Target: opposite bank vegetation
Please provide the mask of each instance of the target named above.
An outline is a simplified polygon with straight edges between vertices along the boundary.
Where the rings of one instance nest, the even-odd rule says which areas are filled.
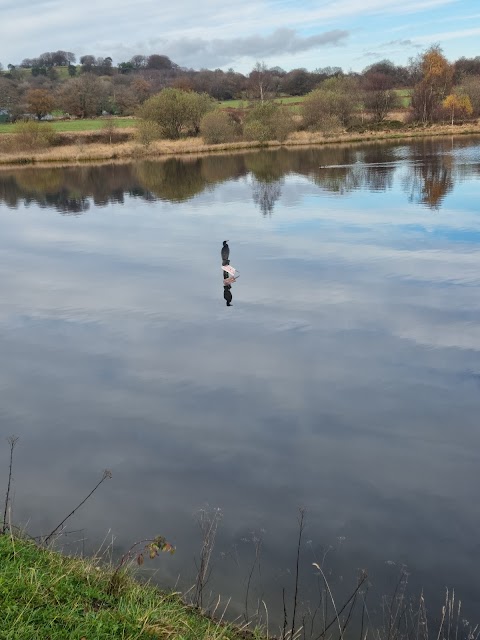
[[[425,127],[388,127],[388,123],[375,129],[329,134],[312,131],[294,131],[283,141],[272,139],[262,141],[242,140],[218,143],[209,143],[202,137],[185,137],[173,140],[167,139],[154,139],[147,145],[139,143],[135,127],[123,127],[121,133],[112,135],[112,142],[106,140],[104,135],[89,131],[72,134],[63,133],[54,135],[55,142],[53,146],[22,144],[4,138],[14,138],[16,134],[0,134],[0,165],[6,166],[56,164],[60,165],[118,160],[133,160],[147,158],[153,159],[157,157],[222,152],[234,152],[250,149],[309,146],[314,145],[330,145],[342,143],[354,143],[448,136],[475,135],[480,134],[480,123],[476,121],[453,126],[449,125],[436,124]],[[31,123],[35,126],[45,128],[44,124]]]
[[[273,100],[260,100],[244,108],[223,108],[208,94],[168,87],[146,99],[137,109],[133,128],[119,127],[116,118],[106,117],[99,132],[58,133],[50,123],[29,120],[13,125],[12,132],[0,135],[0,164],[28,164],[38,162],[83,162],[157,156],[168,154],[196,153],[284,145],[289,146],[405,138],[424,136],[480,133],[480,82],[476,77],[458,86],[453,85],[454,71],[438,47],[432,47],[419,58],[416,84],[411,90],[409,107],[400,105],[398,92],[378,78],[368,90],[362,90],[355,78],[344,76],[329,77],[297,103],[285,105]]]

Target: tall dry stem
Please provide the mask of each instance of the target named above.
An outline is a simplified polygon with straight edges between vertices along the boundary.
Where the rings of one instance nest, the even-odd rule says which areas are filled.
[[[406,588],[408,580],[408,574],[404,566],[402,567],[399,578],[397,582],[389,604],[389,622],[386,636],[387,640],[395,640],[397,634],[394,627],[397,623],[397,632],[398,632],[401,616],[400,610],[401,611],[404,600]]]
[[[245,622],[249,622],[248,606],[249,594],[252,577],[256,566],[259,562],[261,550],[262,540],[262,536],[256,536],[254,533],[252,539],[254,545],[255,553],[254,559],[247,579],[247,583],[245,599],[245,612],[244,616],[245,618]]]
[[[197,575],[195,584],[194,605],[201,608],[203,607],[203,598],[204,590],[211,573],[211,558],[215,542],[218,525],[222,516],[221,509],[215,509],[213,510],[201,509],[198,515],[198,522],[202,535],[202,545],[199,563],[197,567]]]
[[[329,594],[335,613],[335,618],[338,624],[339,632],[340,636],[340,640],[343,640],[343,633],[342,628],[337,610],[335,601],[331,590],[329,584],[323,571],[319,564],[313,562],[313,566],[317,568],[320,572],[323,578],[324,582]]]

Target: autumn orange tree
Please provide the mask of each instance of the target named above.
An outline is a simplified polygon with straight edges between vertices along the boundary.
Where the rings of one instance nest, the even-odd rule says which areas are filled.
[[[414,88],[411,105],[414,117],[417,121],[421,121],[425,124],[432,122],[439,117],[442,102],[450,92],[453,83],[454,67],[448,61],[443,54],[441,49],[438,45],[434,45],[421,55],[417,61],[417,65],[420,76],[420,80]]]
[[[55,101],[50,92],[44,89],[30,89],[26,95],[26,100],[28,111],[36,115],[37,119],[39,120],[50,112],[55,106]]]
[[[460,95],[453,93],[446,97],[442,104],[445,110],[449,112],[451,119],[451,124],[454,124],[455,117],[464,117],[472,115],[473,109],[470,99],[468,95]]]

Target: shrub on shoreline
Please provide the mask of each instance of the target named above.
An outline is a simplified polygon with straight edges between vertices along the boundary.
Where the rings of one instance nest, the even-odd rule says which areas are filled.
[[[17,123],[14,128],[15,138],[14,146],[21,150],[42,150],[54,145],[57,139],[57,135],[52,126],[47,123],[41,123],[30,120]]]
[[[203,117],[200,123],[200,132],[204,140],[208,144],[216,144],[229,142],[233,142],[238,136],[238,126],[233,120],[227,112],[216,109],[217,110],[206,113]]]

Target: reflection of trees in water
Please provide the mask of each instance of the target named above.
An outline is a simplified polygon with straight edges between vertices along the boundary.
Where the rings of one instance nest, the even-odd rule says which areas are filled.
[[[281,195],[281,188],[284,180],[273,181],[273,182],[260,181],[255,178],[252,178],[253,201],[259,206],[264,216],[270,215],[273,211],[275,203],[277,202]]]
[[[326,190],[340,195],[361,189],[366,189],[374,191],[384,191],[392,188],[396,165],[394,164],[396,159],[392,148],[384,145],[373,145],[363,149],[346,146],[325,150],[319,163],[311,173],[311,177],[315,184]]]
[[[245,164],[246,170],[252,174],[258,181],[271,182],[282,180],[288,174],[295,171],[294,167],[295,153],[283,148],[278,150],[262,150],[245,155]]]
[[[71,196],[64,188],[61,191],[53,195],[47,194],[42,198],[31,199],[25,198],[25,204],[30,204],[30,201],[34,202],[43,208],[54,208],[61,213],[67,215],[79,215],[90,209],[90,202],[88,198],[84,196]]]
[[[225,154],[183,159],[169,158],[163,161],[143,161],[136,164],[119,164],[47,168],[26,168],[0,171],[0,201],[13,208],[21,202],[54,208],[61,213],[78,214],[87,211],[92,201],[97,206],[124,202],[126,197],[140,198],[147,201],[161,199],[170,202],[183,202],[223,182],[234,180],[250,174],[254,201],[264,215],[271,214],[281,195],[286,175],[302,175],[328,193],[343,194],[360,189],[383,191],[391,188],[396,169],[401,161],[402,173],[407,172],[403,185],[411,200],[418,201],[437,209],[455,182],[480,173],[471,156],[471,141],[467,138],[453,142],[443,139],[422,139],[399,147],[398,143],[377,143],[360,147],[349,145],[295,149],[264,150],[242,154]],[[411,162],[406,165],[402,162],[405,158]],[[467,158],[462,165],[462,153]]]
[[[39,170],[32,168],[26,168],[19,172],[16,178],[18,185],[27,192],[29,191],[40,194],[52,194],[57,192],[62,189],[63,185],[61,172],[55,168],[50,168]]]
[[[125,193],[132,191],[148,196],[142,188],[135,184],[130,165],[103,165],[97,166],[43,168],[27,168],[0,172],[0,201],[4,201],[9,207],[15,207],[22,202],[26,204],[35,203],[39,206],[53,208],[63,214],[79,214],[89,209],[91,200],[98,206],[104,206],[110,203],[124,202]]]
[[[433,209],[439,209],[442,202],[447,193],[453,189],[454,183],[453,167],[454,161],[451,154],[452,142],[446,140],[436,141],[426,139],[417,141],[409,147],[410,162],[408,166],[407,173],[403,181],[403,187],[409,197],[409,201],[422,203]]]
[[[13,208],[17,207],[19,199],[18,196],[18,189],[16,180],[14,175],[4,172],[0,172],[0,203],[5,203],[8,207]]]
[[[159,199],[171,202],[182,202],[190,199],[205,190],[207,183],[202,173],[201,168],[202,163],[201,159],[183,161],[175,158],[170,158],[164,162],[160,163],[153,161],[144,161],[135,165],[134,171],[139,183],[149,191],[156,195]]]
[[[408,193],[410,203],[415,201],[426,205],[434,209],[439,209],[442,202],[446,194],[451,191],[454,185],[451,167],[447,166],[443,158],[441,160],[424,164],[411,164],[406,177],[403,182],[405,191]]]
[[[134,186],[126,190],[127,195],[134,198],[140,198],[148,202],[155,202],[157,199],[155,195],[147,190],[143,188],[138,186]]]
[[[377,149],[367,147],[363,154],[362,162],[364,163],[362,179],[362,186],[372,191],[385,191],[393,188],[393,180],[398,160],[395,156],[393,148],[389,147],[382,148],[382,152],[379,154]]]
[[[172,202],[181,202],[191,198],[217,183],[236,178],[246,174],[244,156],[221,156],[182,160],[170,158],[163,162],[145,161],[137,164],[40,168],[14,169],[0,172],[0,202],[4,202],[11,207],[16,207],[20,203],[33,203],[54,208],[61,213],[81,213],[89,208],[91,199],[96,206],[105,206],[111,203],[124,203],[126,195],[148,201],[160,199]]]
[[[291,158],[286,150],[281,150],[276,152],[268,151],[263,151],[253,154],[249,154],[246,158],[245,163],[247,170],[253,175],[251,180],[253,200],[259,207],[264,216],[271,215],[275,204],[280,199],[285,174],[290,173],[290,160]]]
[[[141,162],[134,166],[134,172],[141,185],[159,198],[171,202],[182,202],[188,200],[219,183],[245,175],[246,171],[243,156],[225,156],[211,156],[189,159],[170,158],[162,162],[154,161],[147,161]]]
[[[246,159],[243,154],[230,155],[226,154],[224,155],[213,155],[202,158],[202,173],[209,186],[232,180],[236,180],[247,175]]]

